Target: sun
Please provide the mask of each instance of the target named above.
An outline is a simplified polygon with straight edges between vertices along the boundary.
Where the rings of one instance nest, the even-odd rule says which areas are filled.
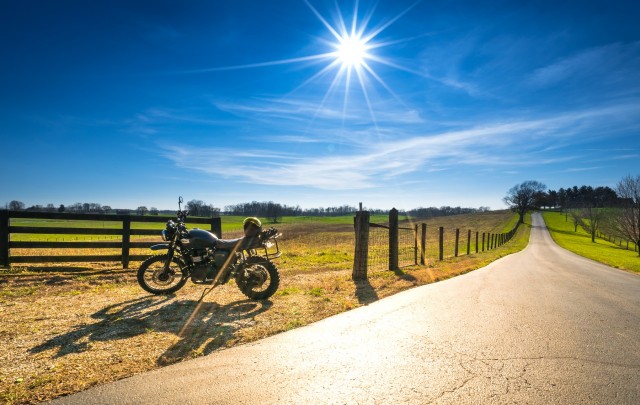
[[[342,65],[343,67],[359,69],[364,64],[366,59],[370,56],[367,52],[369,48],[367,45],[367,41],[355,34],[340,37],[339,42],[336,46],[336,50],[335,55],[337,59]]]

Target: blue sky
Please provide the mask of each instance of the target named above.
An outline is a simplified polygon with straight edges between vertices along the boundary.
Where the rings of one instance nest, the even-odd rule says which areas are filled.
[[[525,180],[539,180],[554,189],[575,185],[614,186],[623,175],[640,173],[640,3],[629,1],[359,1],[296,0],[292,1],[28,1],[0,2],[0,138],[2,146],[0,204],[16,199],[31,204],[95,202],[116,207],[153,206],[173,209],[178,195],[219,206],[254,200],[312,207],[348,204],[382,208],[450,205],[503,207],[502,198],[510,187]],[[355,43],[360,62],[337,44],[340,38]]]

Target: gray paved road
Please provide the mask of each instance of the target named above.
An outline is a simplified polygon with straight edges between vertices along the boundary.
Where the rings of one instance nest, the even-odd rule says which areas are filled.
[[[534,225],[529,246],[524,250],[464,276],[414,289],[357,309],[290,332],[89,390],[62,400],[58,403],[150,403],[447,403],[468,404],[489,403],[640,403],[640,277],[589,261],[562,249],[553,243],[539,214],[533,216]]]

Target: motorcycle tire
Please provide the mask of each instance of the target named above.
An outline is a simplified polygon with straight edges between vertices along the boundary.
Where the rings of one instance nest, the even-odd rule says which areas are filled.
[[[273,263],[262,257],[255,256],[250,258],[243,264],[243,269],[236,274],[236,283],[241,292],[249,298],[253,300],[265,300],[272,296],[277,290],[279,285],[280,279],[279,273],[277,268]],[[245,271],[250,272],[255,271],[266,273],[268,280],[264,280],[260,286],[261,288],[265,281],[269,283],[264,290],[256,291],[250,281],[245,278]]]
[[[163,295],[170,294],[182,288],[187,281],[188,277],[184,270],[184,265],[181,260],[175,257],[171,261],[176,266],[170,266],[170,273],[164,273],[164,265],[168,258],[168,255],[156,255],[148,258],[142,263],[137,273],[137,280],[140,286],[147,292],[157,295]],[[180,278],[174,283],[178,277]]]

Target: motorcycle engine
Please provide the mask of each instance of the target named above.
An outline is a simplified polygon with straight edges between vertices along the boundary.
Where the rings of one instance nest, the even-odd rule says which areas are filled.
[[[212,252],[208,249],[194,249],[192,252],[192,259],[194,268],[191,274],[192,280],[196,282],[203,282],[208,278],[213,279],[217,270],[213,261],[213,257]]]

